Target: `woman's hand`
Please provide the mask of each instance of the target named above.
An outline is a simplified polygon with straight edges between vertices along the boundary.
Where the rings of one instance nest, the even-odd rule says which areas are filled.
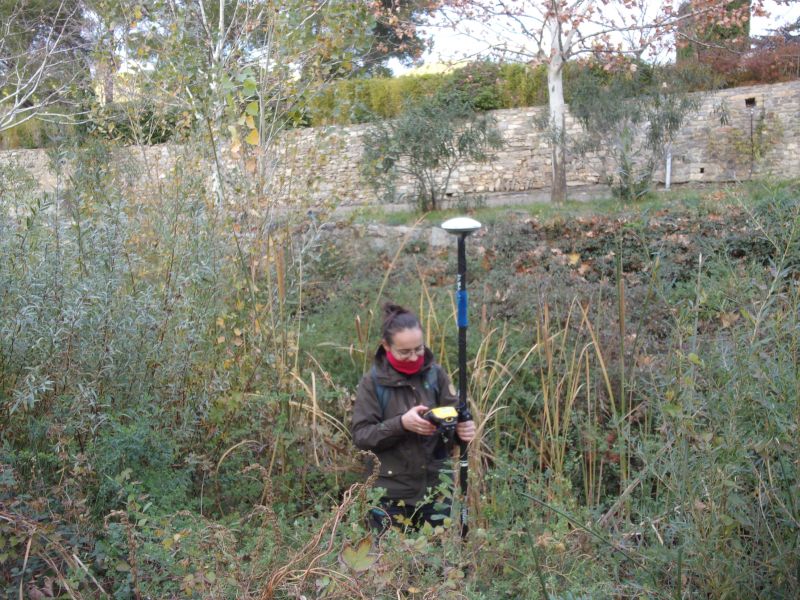
[[[475,438],[476,430],[475,426],[474,421],[470,420],[457,423],[456,428],[456,432],[460,440],[466,443],[470,442]]]
[[[436,431],[436,427],[431,423],[423,418],[422,415],[431,409],[423,405],[417,405],[402,415],[401,420],[402,425],[407,431],[427,436],[433,435]]]

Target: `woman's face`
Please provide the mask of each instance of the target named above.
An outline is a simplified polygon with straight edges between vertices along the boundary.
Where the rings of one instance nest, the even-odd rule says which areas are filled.
[[[392,354],[398,361],[415,361],[420,355],[424,354],[424,343],[422,330],[418,327],[414,328],[404,329],[394,333],[391,345],[384,341],[382,343],[384,349]]]

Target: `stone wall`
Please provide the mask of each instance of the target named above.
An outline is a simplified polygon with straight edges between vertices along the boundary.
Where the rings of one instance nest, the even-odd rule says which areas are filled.
[[[739,88],[704,95],[700,109],[689,120],[673,143],[672,183],[717,183],[748,178],[752,166],[754,175],[774,174],[784,177],[800,174],[800,81]],[[228,189],[237,192],[235,182],[259,176],[260,194],[290,205],[299,202],[353,205],[374,203],[378,199],[361,178],[359,170],[363,135],[368,125],[291,130],[285,133],[269,154],[233,157],[223,150],[223,162],[231,184]],[[453,175],[449,191],[455,195],[467,195],[535,191],[549,188],[552,179],[550,153],[546,137],[534,124],[546,108],[536,107],[495,111],[494,115],[506,144],[491,162],[484,164],[463,164]],[[140,162],[142,168],[130,171],[140,173],[141,179],[130,183],[147,188],[164,178],[187,151],[179,146],[164,145],[150,148],[125,149],[129,164]],[[55,182],[45,150],[14,150],[0,153],[0,164],[14,164],[29,171],[44,189],[52,189]],[[602,155],[572,156],[568,161],[568,185],[572,187],[597,185],[606,180]],[[568,116],[568,134],[575,138],[580,132],[580,125]],[[398,190],[400,201],[412,188],[412,181],[401,181]],[[656,172],[656,180],[664,182],[664,166]],[[209,161],[207,172],[214,172]]]
[[[752,119],[756,149],[753,175],[771,173],[793,176],[800,172],[800,81],[786,83],[738,88],[705,95],[697,112],[690,117],[673,144],[671,178],[672,183],[716,183],[740,180],[750,176],[750,128]],[[493,111],[506,144],[493,161],[483,164],[465,164],[454,172],[449,191],[455,194],[476,194],[502,192],[520,192],[550,188],[552,179],[550,151],[546,136],[534,125],[547,109],[543,107]],[[315,168],[319,181],[314,192],[324,196],[334,196],[348,203],[369,203],[375,200],[373,192],[359,179],[358,162],[362,150],[361,139],[366,126],[352,126],[290,132],[298,144],[306,148],[323,147],[327,144],[337,147],[335,159]],[[585,156],[573,156],[568,161],[567,184],[574,187],[600,184],[606,180],[603,156],[591,153]],[[581,126],[568,114],[567,122],[568,136],[574,139],[581,134]],[[663,183],[665,170],[662,165],[655,174],[657,181]],[[411,191],[411,181],[398,187],[400,194]],[[296,163],[296,169],[303,169],[302,163]]]

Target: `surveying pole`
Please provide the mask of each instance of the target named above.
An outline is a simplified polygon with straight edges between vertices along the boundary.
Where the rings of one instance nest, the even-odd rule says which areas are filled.
[[[456,217],[446,221],[440,226],[447,232],[457,236],[458,242],[458,268],[456,286],[458,338],[459,390],[459,403],[458,410],[460,422],[472,420],[467,401],[467,358],[468,296],[466,288],[466,260],[465,239],[471,233],[481,228],[480,222],[468,217]],[[465,538],[468,532],[467,498],[468,486],[468,452],[467,443],[459,440],[460,449],[459,470],[459,476],[461,495],[461,537]]]

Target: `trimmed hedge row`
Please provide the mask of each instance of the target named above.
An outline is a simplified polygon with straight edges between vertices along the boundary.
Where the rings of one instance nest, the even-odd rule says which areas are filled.
[[[379,78],[339,81],[308,100],[302,121],[309,126],[339,124],[363,123],[375,118],[389,118],[397,116],[406,104],[415,103],[438,92],[461,91],[470,99],[477,110],[490,110],[544,104],[547,97],[546,69],[542,67],[533,68],[522,64],[500,64],[488,62],[476,62],[448,73],[404,76],[393,78]]]

